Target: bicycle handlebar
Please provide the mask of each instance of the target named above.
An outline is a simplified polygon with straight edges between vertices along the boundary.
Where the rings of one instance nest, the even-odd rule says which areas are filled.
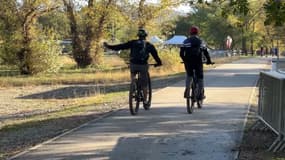
[[[145,65],[157,67],[161,66],[162,65],[157,66],[157,64],[153,63],[155,64],[147,64]],[[125,63],[129,66],[131,63]]]
[[[208,64],[205,62],[203,62],[203,64],[210,65],[214,65],[216,63],[214,62],[210,62],[212,63]],[[183,63],[185,62],[181,62],[179,63]]]

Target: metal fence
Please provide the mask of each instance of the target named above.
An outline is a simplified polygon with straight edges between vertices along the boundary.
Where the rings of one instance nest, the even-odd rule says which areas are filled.
[[[285,138],[284,140],[285,132],[285,74],[280,73],[275,71],[270,71],[272,72],[261,72],[260,75],[259,91],[258,114],[258,118],[263,122],[277,134],[278,134],[278,138],[275,141],[270,147],[269,150],[272,151],[277,151],[285,149]]]
[[[233,50],[219,50],[211,49],[210,48],[209,53],[211,57],[211,58],[226,57],[236,56],[240,55],[240,53],[232,51]]]
[[[280,73],[285,74],[285,58],[272,58],[272,71],[276,71]]]

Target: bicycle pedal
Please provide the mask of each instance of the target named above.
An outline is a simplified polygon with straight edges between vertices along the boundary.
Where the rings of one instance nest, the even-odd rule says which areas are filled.
[[[144,107],[149,107],[151,105],[147,102],[145,102],[143,103]]]

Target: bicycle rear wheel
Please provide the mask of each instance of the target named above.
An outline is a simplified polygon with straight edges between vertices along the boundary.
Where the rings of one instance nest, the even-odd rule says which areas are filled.
[[[151,106],[152,94],[152,92],[151,81],[150,76],[148,72],[148,76],[147,91],[147,98],[145,100],[145,104],[144,102],[143,106],[145,110],[149,110]]]
[[[194,94],[194,91],[192,86],[190,93],[190,96],[186,98],[187,111],[190,115],[191,114],[194,112],[194,108],[195,100],[193,99],[194,97],[193,98]]]
[[[138,113],[139,107],[139,94],[137,86],[137,80],[133,81],[135,82],[131,82],[130,86],[129,95],[129,108],[130,112],[132,115],[136,115]]]

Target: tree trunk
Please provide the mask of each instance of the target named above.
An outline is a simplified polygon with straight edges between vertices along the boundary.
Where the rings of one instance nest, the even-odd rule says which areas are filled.
[[[244,54],[247,55],[248,53],[247,52],[247,48],[246,43],[247,39],[246,39],[244,31],[245,29],[244,25],[242,28],[242,49]]]
[[[25,16],[25,18],[23,22],[22,23],[22,31],[23,39],[21,43],[22,47],[22,48],[17,54],[18,59],[20,63],[19,68],[21,74],[32,74],[30,70],[29,64],[26,58],[32,54],[32,51],[30,47],[32,39],[31,30],[32,24],[35,17],[34,11],[29,11]]]
[[[111,5],[114,0],[108,0],[105,6],[105,8],[104,13],[102,13],[98,21],[98,25],[95,29],[94,33],[92,33],[90,38],[90,42],[88,42],[88,46],[86,49],[92,56],[92,63],[95,64],[100,64],[102,61],[102,56],[103,50],[101,46],[100,41],[102,38],[104,34],[104,25],[109,12],[108,9],[109,9]]]
[[[253,41],[253,37],[251,37],[251,51],[252,57],[254,54]],[[255,21],[253,21],[252,26],[253,24],[252,29],[253,34],[255,30]]]
[[[77,27],[77,22],[74,14],[74,10],[72,2],[68,2],[65,0],[63,0],[65,7],[66,5],[67,10],[67,14],[70,21],[70,26],[72,37],[72,48],[73,58],[74,58],[76,62],[78,67],[83,68],[84,68],[91,64],[92,60],[90,55],[88,51],[84,50],[82,44]]]
[[[138,17],[139,19],[138,23],[139,27],[145,27],[145,23],[144,10],[144,6],[145,0],[140,0],[139,4],[138,13]]]

